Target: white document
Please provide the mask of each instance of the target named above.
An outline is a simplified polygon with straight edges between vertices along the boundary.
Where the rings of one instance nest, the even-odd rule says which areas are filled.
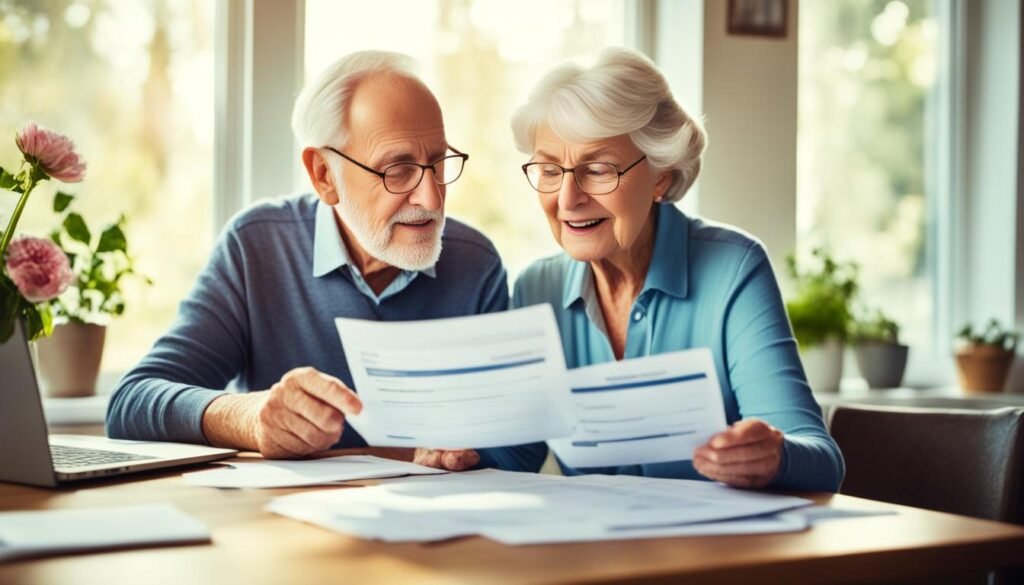
[[[485,448],[522,444],[568,435],[571,431],[567,418],[568,387],[562,346],[551,306],[541,305],[506,312],[428,321],[390,322],[336,319],[336,324],[363,408],[360,415],[346,418],[371,445],[440,448]]]
[[[406,462],[366,455],[359,455],[307,460],[287,461],[279,460],[269,461],[235,462],[223,464],[223,468],[183,474],[185,483],[198,486],[225,488],[275,488],[319,485],[347,481],[413,475],[443,474],[447,471]]]
[[[582,367],[569,371],[574,432],[570,437],[549,440],[548,444],[565,464],[577,468],[641,464],[692,459],[693,450],[727,427],[723,401],[711,351],[705,348],[690,350]]]
[[[177,544],[209,543],[210,533],[206,526],[168,503],[102,508],[0,512],[0,561],[33,556],[115,548]]]
[[[799,517],[753,522],[759,517],[812,504],[807,499],[737,490],[709,482],[621,476],[583,476],[567,477],[487,470],[441,476],[416,478],[353,490],[334,490],[295,494],[274,499],[266,508],[273,512],[358,537],[388,541],[430,541],[477,534],[512,544],[580,540],[598,540],[691,534],[727,533],[736,534],[804,529],[807,521]],[[719,522],[732,519],[751,519],[725,527],[707,526],[687,531],[684,526]]]
[[[584,542],[678,537],[685,536],[705,536],[799,532],[809,528],[808,522],[801,516],[787,512],[776,514],[716,522],[694,523],[671,525],[634,526],[626,528],[609,527],[598,523],[590,524],[556,525],[539,531],[531,527],[504,527],[490,530],[487,535],[492,540],[509,545],[549,544],[571,542]]]

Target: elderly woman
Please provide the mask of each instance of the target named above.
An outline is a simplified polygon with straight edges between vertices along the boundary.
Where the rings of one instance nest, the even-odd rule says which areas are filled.
[[[841,454],[823,425],[820,409],[810,392],[771,266],[761,243],[742,231],[684,215],[675,206],[698,177],[705,140],[703,128],[674,101],[664,77],[646,57],[625,49],[605,50],[592,68],[562,65],[543,78],[511,121],[518,149],[532,157],[523,167],[563,253],[537,261],[521,275],[515,285],[513,304],[518,307],[548,302],[555,310],[569,368],[700,347],[712,348],[730,426],[691,453],[679,453],[675,462],[606,468],[573,469],[561,464],[565,474],[598,473],[715,480],[739,487],[773,487],[836,492],[844,475]],[[524,468],[537,468],[547,449],[543,444],[515,448]]]

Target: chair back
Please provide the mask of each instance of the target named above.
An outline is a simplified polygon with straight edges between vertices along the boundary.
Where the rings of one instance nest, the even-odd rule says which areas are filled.
[[[988,411],[839,405],[831,411],[830,432],[840,447],[846,464],[846,475],[840,493],[893,503],[1024,525],[1024,408],[1002,408]]]

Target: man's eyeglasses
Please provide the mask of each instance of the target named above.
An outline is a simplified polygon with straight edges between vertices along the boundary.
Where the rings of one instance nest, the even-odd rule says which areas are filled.
[[[394,194],[405,194],[414,190],[420,183],[426,170],[431,169],[434,181],[439,185],[447,185],[457,180],[461,175],[469,155],[461,152],[453,147],[447,147],[456,154],[444,157],[432,163],[426,165],[409,162],[401,162],[390,165],[380,171],[374,169],[350,157],[338,150],[330,146],[325,146],[325,148],[339,155],[350,162],[366,171],[378,176],[382,179],[386,190]]]
[[[572,168],[566,168],[554,163],[534,162],[522,165],[522,169],[532,187],[542,193],[553,193],[560,190],[564,173],[571,173],[578,187],[584,192],[590,195],[602,195],[610,193],[618,187],[621,176],[646,159],[646,154],[620,172],[614,164],[603,162],[593,162],[583,163]]]

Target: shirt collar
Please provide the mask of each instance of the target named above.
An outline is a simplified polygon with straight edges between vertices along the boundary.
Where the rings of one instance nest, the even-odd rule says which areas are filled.
[[[665,204],[660,206],[657,214],[655,240],[651,261],[641,295],[651,288],[680,298],[686,298],[688,294],[688,248],[689,222],[680,210],[671,204]],[[573,261],[569,267],[563,297],[563,307],[568,308],[579,300],[587,301],[596,298],[590,264],[586,262]]]
[[[333,208],[318,200],[317,204],[314,243],[313,276],[317,278],[324,276],[343,266],[351,265],[354,270],[359,271],[352,263],[351,259],[340,233]],[[419,272],[436,279],[436,268],[432,266],[423,270],[417,271],[401,271],[410,275]]]

